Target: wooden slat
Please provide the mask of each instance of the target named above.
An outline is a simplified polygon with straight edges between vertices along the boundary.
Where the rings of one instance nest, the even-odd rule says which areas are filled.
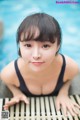
[[[40,100],[39,98],[36,98],[36,106],[35,104],[36,110],[36,116],[40,116]],[[38,119],[40,120],[40,117]]]
[[[21,102],[21,120],[24,118],[24,111],[25,113],[24,108],[24,102]]]
[[[40,105],[41,109],[41,115],[44,116],[45,116],[45,108],[44,104],[45,104],[44,102],[44,98],[42,97],[41,96],[40,101],[41,107]],[[45,117],[43,117],[43,120],[45,120]]]
[[[30,104],[27,104],[26,107],[26,116],[27,120],[30,120]],[[30,99],[29,100],[30,102]]]
[[[75,96],[79,105],[80,105],[80,99],[79,95],[77,95]]]
[[[55,108],[53,100],[53,97],[49,97],[51,110],[52,118],[55,120],[57,119],[54,117],[56,115]]]
[[[50,109],[48,97],[45,97],[45,102],[46,112],[46,116],[49,120],[50,118]]]
[[[35,120],[34,115],[35,117],[35,104],[33,96],[31,99],[31,118],[34,120]]]
[[[14,118],[14,106],[11,106],[10,109],[9,113],[10,111],[10,120],[13,120]]]
[[[18,102],[15,106],[15,120],[18,120],[19,118],[19,111],[20,107],[18,106],[20,106]],[[13,109],[13,108],[12,107],[12,109]]]

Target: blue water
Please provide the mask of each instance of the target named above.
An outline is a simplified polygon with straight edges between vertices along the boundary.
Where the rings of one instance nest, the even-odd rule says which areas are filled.
[[[5,31],[4,32],[4,36],[3,40],[0,41],[0,72],[2,68],[11,61],[17,58],[18,55],[17,54],[16,36],[16,32],[18,27],[21,22],[27,15],[38,12],[45,12],[55,17],[58,21],[62,29],[62,38],[63,42],[62,43],[62,47],[61,51],[62,53],[67,55],[74,59],[79,65],[80,66],[80,32],[79,34],[80,28],[80,4],[56,4],[56,1],[52,0],[27,0],[0,0],[0,20],[2,20],[4,24]]]

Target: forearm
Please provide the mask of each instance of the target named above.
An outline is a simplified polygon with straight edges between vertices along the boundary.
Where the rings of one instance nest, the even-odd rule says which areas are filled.
[[[70,89],[71,80],[70,80],[66,82],[65,82],[61,89],[60,88],[59,94],[61,94],[68,95],[69,87]]]
[[[24,94],[19,90],[20,89],[13,85],[7,85],[7,86],[10,90],[12,92],[13,96],[16,96],[20,94]]]

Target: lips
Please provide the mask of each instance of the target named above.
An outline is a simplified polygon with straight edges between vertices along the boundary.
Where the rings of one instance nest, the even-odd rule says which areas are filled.
[[[31,63],[37,66],[41,65],[45,62],[33,62]]]

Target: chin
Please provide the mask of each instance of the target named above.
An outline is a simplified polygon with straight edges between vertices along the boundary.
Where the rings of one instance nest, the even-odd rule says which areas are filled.
[[[40,67],[30,66],[30,69],[35,72],[39,72],[44,70],[46,68]]]
[[[31,70],[35,72],[39,72],[43,70],[44,69],[36,68],[31,68]]]

